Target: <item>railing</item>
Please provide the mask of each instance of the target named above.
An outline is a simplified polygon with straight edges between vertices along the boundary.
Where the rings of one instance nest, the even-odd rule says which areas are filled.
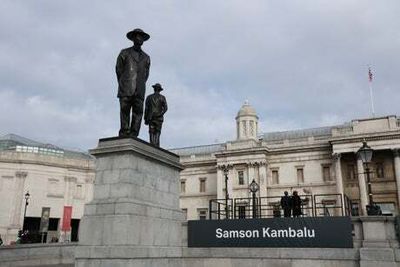
[[[259,210],[258,215],[259,218],[278,217],[283,216],[283,210],[280,203],[281,199],[281,196],[271,196],[269,197],[261,197],[257,198],[258,210]],[[306,217],[313,216],[312,207],[312,202],[313,200],[311,195],[299,195],[301,202],[301,212],[300,217]]]
[[[314,197],[315,209],[314,207],[315,212],[315,216],[345,216],[345,210],[343,206],[343,199],[341,194],[315,194]]]
[[[234,201],[234,212],[233,216],[235,219],[238,218],[242,219],[245,218],[256,218],[260,217],[261,211],[260,199],[259,198],[255,198],[254,200],[255,206],[253,210],[253,198],[235,198]]]
[[[246,198],[222,199],[214,199],[209,201],[209,217],[211,220],[220,219],[235,219],[258,218],[283,217],[284,213],[281,204],[281,200],[282,196],[271,196],[267,197],[257,197],[254,199],[250,197]],[[299,195],[301,202],[301,217],[337,216],[354,216],[358,215],[357,210],[357,201],[354,202],[345,195],[339,194],[318,194],[314,195]]]
[[[233,200],[231,199],[225,200],[227,199],[213,199],[209,201],[209,218],[210,220],[217,219],[232,219],[233,215],[231,214],[233,214],[232,209],[233,211]]]

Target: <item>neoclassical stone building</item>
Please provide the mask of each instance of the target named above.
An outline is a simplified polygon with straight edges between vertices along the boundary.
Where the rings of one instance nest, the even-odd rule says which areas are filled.
[[[282,132],[259,133],[257,112],[246,102],[236,116],[237,139],[218,144],[172,149],[178,155],[185,168],[180,175],[180,204],[188,219],[204,219],[209,217],[210,199],[225,199],[225,178],[224,171],[228,171],[227,186],[230,199],[244,198],[242,202],[238,201],[236,207],[252,205],[247,199],[252,196],[248,188],[253,179],[259,184],[260,188],[256,195],[263,198],[262,204],[272,210],[262,211],[271,215],[274,204],[278,203],[283,191],[298,191],[300,195],[307,195],[310,201],[307,206],[314,200],[324,205],[345,206],[345,199],[351,200],[354,211],[361,215],[366,214],[365,206],[368,202],[368,193],[364,168],[356,153],[365,139],[374,150],[372,161],[370,165],[373,197],[385,213],[398,214],[399,207],[400,175],[400,118],[392,116],[354,120],[341,125]],[[94,158],[85,153],[66,150],[53,145],[44,144],[14,135],[0,136],[0,234],[6,243],[16,240],[17,232],[22,228],[25,203],[24,196],[29,190],[30,198],[26,216],[27,227],[34,230],[39,228],[42,207],[50,207],[50,219],[49,236],[60,236],[60,226],[64,206],[73,206],[71,239],[76,240],[79,221],[83,214],[84,204],[92,199],[94,177]],[[342,194],[346,196],[340,204],[337,195],[326,194]]]
[[[42,207],[50,207],[50,223],[47,241],[53,236],[59,237],[64,206],[72,206],[72,231],[69,238],[76,240],[79,221],[83,214],[83,208],[85,203],[92,199],[94,175],[94,160],[89,154],[62,149],[54,145],[44,144],[15,135],[9,134],[0,137],[0,234],[5,244],[16,240],[18,231],[23,227],[25,203],[25,194],[29,191],[30,197],[26,212],[25,229],[38,232]]]
[[[300,195],[308,195],[321,205],[346,206],[347,200],[351,200],[352,211],[361,215],[366,214],[366,206],[368,202],[368,192],[365,172],[362,161],[358,159],[356,153],[364,140],[375,150],[370,166],[371,172],[372,190],[374,201],[379,204],[385,213],[398,214],[400,190],[400,118],[393,116],[353,120],[350,122],[335,126],[280,132],[258,133],[258,114],[249,103],[244,103],[236,117],[237,140],[217,144],[173,149],[172,151],[180,156],[185,169],[180,175],[181,183],[181,207],[189,219],[202,219],[208,217],[210,199],[225,199],[225,179],[224,170],[228,170],[228,193],[230,198],[250,198],[249,185],[253,179],[261,186],[256,196],[267,197],[263,201],[266,206],[279,203],[279,198],[285,190],[290,192],[298,191]],[[347,196],[340,201],[337,195],[326,195],[339,193]],[[242,205],[250,205],[244,200]]]

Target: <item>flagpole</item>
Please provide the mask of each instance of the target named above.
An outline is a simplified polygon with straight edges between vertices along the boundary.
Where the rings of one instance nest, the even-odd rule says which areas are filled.
[[[375,115],[374,105],[373,98],[372,83],[373,82],[369,82],[370,98],[371,104],[372,116],[374,119]]]
[[[373,119],[375,116],[375,112],[374,108],[373,95],[372,87],[373,75],[371,71],[370,65],[368,68],[369,87],[370,95],[371,108],[372,114]]]

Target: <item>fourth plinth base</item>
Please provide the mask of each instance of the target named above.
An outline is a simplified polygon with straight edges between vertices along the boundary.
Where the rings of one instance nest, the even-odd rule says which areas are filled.
[[[147,266],[167,266],[182,256],[182,223],[184,216],[179,207],[179,172],[182,168],[178,156],[165,150],[157,148],[141,140],[129,138],[109,138],[100,140],[97,148],[90,151],[96,158],[96,175],[94,187],[94,199],[86,205],[80,228],[79,239],[79,245],[76,250],[76,256],[75,266],[80,267]]]

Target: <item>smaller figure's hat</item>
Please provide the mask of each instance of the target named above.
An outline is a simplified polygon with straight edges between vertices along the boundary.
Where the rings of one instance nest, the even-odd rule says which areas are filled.
[[[133,37],[137,34],[141,34],[143,37],[145,42],[146,41],[150,38],[150,35],[145,32],[141,29],[137,28],[138,29],[135,29],[127,33],[126,36],[127,38],[133,41]]]
[[[162,84],[157,83],[152,86],[154,89],[158,89],[160,91],[164,90],[163,89],[161,85]]]

